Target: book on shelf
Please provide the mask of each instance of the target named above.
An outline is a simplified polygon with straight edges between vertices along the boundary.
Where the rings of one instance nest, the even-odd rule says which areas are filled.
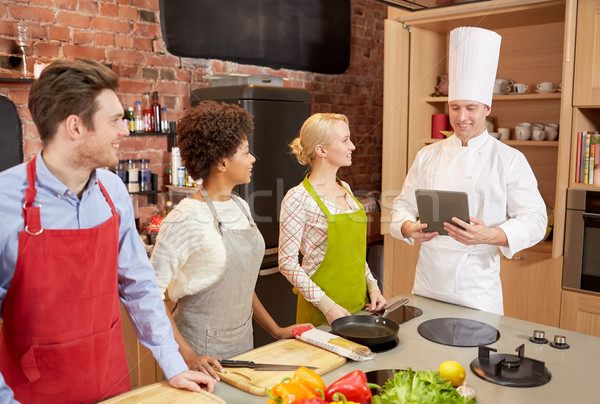
[[[589,166],[591,138],[591,133],[587,131],[585,135],[584,148],[582,151],[583,157],[583,183],[588,185],[589,181]]]
[[[593,182],[591,182],[595,185],[600,185],[600,139],[597,138],[598,142],[595,145],[595,153],[594,168],[593,172],[594,172]]]
[[[600,183],[600,177],[598,173],[598,166],[600,162],[600,132],[594,131],[582,131],[577,134],[576,176],[575,183],[596,184]]]
[[[578,132],[577,134],[577,138],[576,159],[576,176],[575,180],[576,184],[581,182],[581,150],[582,144],[583,132]]]

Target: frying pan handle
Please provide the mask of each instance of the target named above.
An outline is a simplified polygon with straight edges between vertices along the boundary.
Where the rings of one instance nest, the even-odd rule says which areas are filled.
[[[400,307],[403,306],[409,302],[409,299],[404,298],[397,301],[385,308],[385,310],[381,317],[385,318],[390,313]]]

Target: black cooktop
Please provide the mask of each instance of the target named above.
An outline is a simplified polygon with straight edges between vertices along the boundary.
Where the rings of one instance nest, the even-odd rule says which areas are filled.
[[[491,344],[499,339],[500,335],[499,331],[495,328],[485,323],[475,320],[459,318],[438,318],[423,322],[418,327],[418,331],[420,335],[429,340],[440,344],[461,347],[472,347]]]
[[[390,319],[400,325],[401,324],[422,315],[422,310],[414,306],[404,305],[394,310],[387,315],[386,318]],[[373,313],[376,315],[381,315],[384,311],[379,311],[381,312]]]

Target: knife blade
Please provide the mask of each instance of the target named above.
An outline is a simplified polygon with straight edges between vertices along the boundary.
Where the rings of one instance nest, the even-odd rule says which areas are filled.
[[[278,371],[297,370],[301,365],[290,365],[276,364],[256,363],[252,361],[228,360],[220,360],[221,365],[224,367],[245,367],[252,368],[258,371]],[[309,369],[314,370],[318,368],[309,366],[303,366]]]

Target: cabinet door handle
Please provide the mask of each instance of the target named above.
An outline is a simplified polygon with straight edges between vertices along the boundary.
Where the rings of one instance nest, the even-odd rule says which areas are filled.
[[[520,261],[524,260],[524,257],[520,256],[516,256],[512,258],[509,259],[512,260],[516,261]]]

